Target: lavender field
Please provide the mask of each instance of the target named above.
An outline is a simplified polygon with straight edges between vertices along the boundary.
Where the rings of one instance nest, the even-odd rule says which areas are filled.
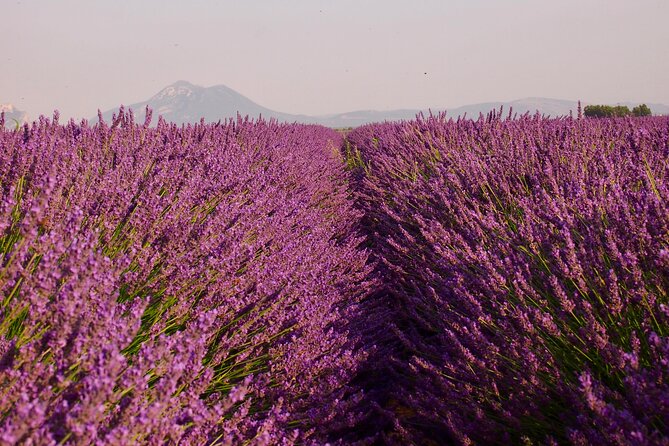
[[[149,110],[145,122],[135,123],[132,113],[123,111],[108,122],[59,123],[58,114],[12,130],[0,124],[0,444],[53,445],[126,444],[177,445],[489,445],[669,445],[669,117],[601,119],[489,116],[455,121],[439,115],[358,127],[346,135],[321,126],[246,119],[176,126],[161,119],[153,126]]]

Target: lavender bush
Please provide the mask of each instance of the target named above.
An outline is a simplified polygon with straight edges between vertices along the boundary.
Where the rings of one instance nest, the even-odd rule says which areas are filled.
[[[338,158],[339,134],[322,127],[247,121],[177,126],[159,120],[156,128],[134,123],[131,112],[121,112],[110,124],[66,123],[43,118],[16,131],[0,131],[0,286],[2,293],[0,316],[0,442],[31,444],[282,444],[323,442],[333,418],[346,425],[357,390],[347,384],[365,355],[354,348],[346,322],[366,289],[366,255],[353,228],[360,215],[350,205],[347,178]]]
[[[379,442],[399,444],[611,444],[624,445],[669,444],[669,118],[599,120],[553,119],[527,115],[507,120],[494,113],[476,120],[447,120],[442,114],[407,122],[368,125],[355,130],[348,136],[347,163],[358,177],[358,200],[376,267],[375,275],[384,286],[367,297],[369,339],[383,339],[385,361],[371,362],[372,376],[384,377],[375,412],[387,421],[377,423]]]

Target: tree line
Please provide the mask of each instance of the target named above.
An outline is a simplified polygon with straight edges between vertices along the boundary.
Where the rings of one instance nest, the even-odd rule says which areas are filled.
[[[601,118],[612,117],[621,117],[634,116],[638,117],[643,116],[651,116],[652,114],[650,109],[646,104],[642,104],[635,107],[631,110],[626,106],[593,105],[589,105],[584,108],[584,115],[587,117]]]

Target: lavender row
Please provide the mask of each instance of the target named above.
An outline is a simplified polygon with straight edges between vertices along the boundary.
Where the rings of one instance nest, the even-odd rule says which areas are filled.
[[[517,119],[504,119],[494,113],[476,120],[448,120],[443,116],[421,117],[415,121],[364,126],[348,134],[347,163],[358,177],[358,205],[364,212],[363,221],[381,287],[364,302],[375,325],[366,332],[370,343],[382,338],[384,361],[372,362],[372,376],[384,377],[383,398],[377,398],[378,438],[389,444],[615,444],[622,445],[669,444],[669,143],[669,118],[596,120],[554,119],[526,115]]]
[[[0,135],[0,336],[0,443],[58,444],[284,444],[322,442],[331,425],[352,423],[356,390],[346,385],[365,355],[355,350],[346,322],[366,290],[367,258],[353,227],[359,216],[350,203],[347,181],[337,150],[342,137],[323,127],[244,121],[178,127],[160,120],[156,128],[134,123],[132,113],[120,113],[111,123],[59,125],[57,115]]]

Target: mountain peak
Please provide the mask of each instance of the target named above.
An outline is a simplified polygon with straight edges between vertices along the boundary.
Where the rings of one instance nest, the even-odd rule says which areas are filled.
[[[29,121],[29,117],[26,112],[18,109],[12,104],[0,104],[0,113],[5,113],[5,126],[12,127],[16,125],[16,123],[21,124],[25,123]]]
[[[151,99],[154,100],[161,100],[169,98],[175,98],[180,96],[185,98],[192,96],[194,93],[203,89],[203,87],[197,86],[190,83],[186,81],[180,80],[164,88]]]
[[[202,88],[200,87],[195,85],[185,80],[178,80],[172,84],[170,85],[177,87],[182,86],[194,88]]]
[[[0,104],[0,112],[12,113],[16,111],[16,109],[13,104]]]
[[[197,122],[202,118],[208,121],[217,121],[221,119],[236,118],[237,114],[256,118],[261,115],[266,118],[274,118],[278,120],[291,122],[298,119],[294,116],[270,110],[257,104],[239,93],[224,85],[219,85],[208,87],[199,86],[183,80],[179,80],[165,87],[148,100],[132,104],[128,108],[133,110],[137,119],[143,119],[147,105],[157,115],[163,116],[165,120],[179,124]],[[112,109],[102,113],[105,120],[109,120],[118,109]]]

